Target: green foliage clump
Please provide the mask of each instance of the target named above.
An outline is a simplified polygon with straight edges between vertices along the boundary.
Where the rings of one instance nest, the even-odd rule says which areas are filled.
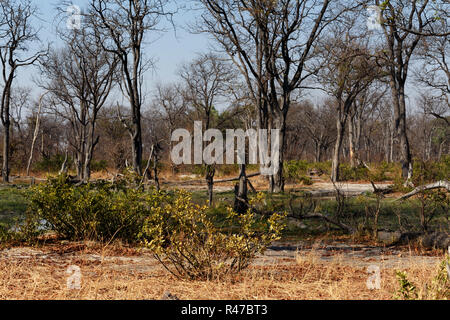
[[[217,175],[220,176],[239,175],[239,166],[238,164],[234,164],[228,165],[229,164],[225,164],[217,167]]]
[[[396,274],[397,279],[399,286],[399,288],[394,296],[395,299],[414,300],[418,298],[417,289],[415,285],[408,280],[406,272],[397,271]]]
[[[298,183],[302,183],[306,185],[312,185],[313,183],[312,179],[307,175],[308,170],[312,167],[307,161],[301,160],[291,160],[293,161],[288,161],[284,163],[284,176],[287,181]]]
[[[54,155],[48,158],[45,158],[39,161],[34,164],[34,169],[39,172],[51,172],[49,173],[59,172],[65,159],[65,155],[58,154],[60,155]],[[97,161],[93,160],[90,164],[90,168],[92,172],[97,172],[104,171],[108,168],[109,164],[107,160],[99,160]],[[69,167],[73,164],[73,160],[69,156],[67,163]]]
[[[389,180],[390,176],[395,176],[395,173],[401,169],[396,167],[396,164],[383,161],[379,164],[372,167],[371,168],[369,175],[370,180],[376,182],[380,182],[384,181]]]
[[[313,185],[313,181],[310,177],[306,176],[303,176],[299,177],[299,182],[305,185],[310,186],[308,185]]]
[[[350,165],[346,164],[341,164],[339,170],[339,176],[341,181],[357,181],[366,180],[370,178],[369,174],[369,170],[365,167],[351,167]]]
[[[415,185],[420,185],[447,179],[450,177],[450,156],[444,156],[440,162],[428,161],[421,161],[417,160],[414,162],[413,169],[414,169],[412,181]]]
[[[307,161],[301,160],[291,160],[284,163],[286,177],[296,177],[299,175],[306,174],[307,171],[309,167],[309,163]]]
[[[58,172],[61,168],[62,164],[63,164],[65,159],[65,155],[59,154],[50,157],[46,157],[39,161],[34,164],[34,168],[36,171],[43,172]],[[68,160],[67,164],[70,166],[71,163],[73,163],[72,159],[68,158]]]
[[[135,242],[142,226],[144,219],[149,213],[147,202],[155,196],[151,193],[146,193],[140,189],[126,188],[124,184],[99,183],[76,186],[71,183],[66,175],[62,175],[56,178],[51,178],[46,182],[33,187],[28,193],[29,205],[27,216],[28,224],[40,225],[43,230],[54,231],[59,237],[69,240],[91,240],[108,241],[114,239],[119,239],[129,242]]]
[[[275,213],[268,218],[258,217],[249,210],[246,214],[240,215],[228,207],[226,219],[221,219],[220,224],[216,221],[214,216],[208,214],[207,207],[194,204],[189,193],[179,190],[173,198],[162,195],[152,208],[153,214],[147,217],[141,235],[143,244],[152,250],[157,258],[169,272],[180,278],[207,280],[216,279],[231,274],[236,274],[248,266],[257,253],[261,253],[273,241],[278,240],[284,227],[283,223],[284,215]]]
[[[423,191],[418,195],[419,204],[417,209],[420,220],[421,227],[424,232],[427,232],[429,228],[429,225],[433,219],[437,216],[442,213],[445,215],[447,212],[447,218],[450,206],[450,195],[446,192],[438,190],[426,190],[428,191]]]
[[[99,160],[101,161],[92,161],[90,165],[91,171],[96,172],[104,171],[107,170],[108,166],[108,161],[104,160]]]
[[[328,161],[324,162],[315,163],[310,167],[313,169],[315,169],[322,173],[326,175],[330,175],[331,173],[332,163],[331,161]]]
[[[206,166],[202,165],[193,165],[191,171],[190,171],[192,174],[204,177],[206,174]]]
[[[425,284],[422,290],[419,290],[416,285],[408,280],[406,272],[397,271],[396,274],[399,285],[399,288],[394,296],[395,299],[414,300],[445,300],[450,299],[450,281],[449,277],[450,269],[450,256],[446,255],[445,259],[440,264],[436,274],[430,283]]]
[[[0,243],[7,242],[11,240],[11,234],[9,230],[8,231],[8,227],[2,224],[0,224]]]

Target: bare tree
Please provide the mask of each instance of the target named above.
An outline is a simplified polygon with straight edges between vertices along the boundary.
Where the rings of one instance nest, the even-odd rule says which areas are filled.
[[[335,20],[337,15],[332,14],[332,2],[327,0],[323,1],[307,0],[251,1],[241,1],[229,0],[225,1],[201,0],[206,10],[203,16],[203,25],[199,28],[210,33],[233,60],[245,78],[247,85],[258,111],[258,128],[273,129],[279,129],[281,133],[279,164],[281,169],[274,175],[269,177],[270,192],[280,192],[284,191],[283,167],[283,153],[285,144],[286,118],[291,102],[293,93],[305,86],[305,81],[317,71],[307,68],[307,63],[311,56],[312,50],[318,37],[330,22]]]
[[[108,163],[113,170],[121,170],[125,168],[126,160],[130,153],[131,148],[129,141],[129,137],[126,129],[118,118],[116,108],[112,106],[107,105],[100,110],[97,126],[97,133],[101,138],[101,142],[94,151],[94,156],[97,161],[104,161]]]
[[[399,0],[383,1],[375,0],[375,4],[382,10],[382,27],[385,39],[385,48],[380,55],[387,70],[392,95],[392,99],[394,111],[394,117],[395,131],[400,143],[400,152],[403,178],[408,182],[411,178],[413,173],[412,157],[407,133],[406,114],[406,97],[405,88],[410,66],[411,59],[424,35],[431,35],[435,34],[433,27],[440,18],[435,14],[448,12],[449,5],[446,1],[412,0]]]
[[[444,116],[447,110],[448,110],[446,101],[441,99],[437,99],[429,94],[421,94],[417,100],[417,105],[420,111],[419,113],[412,116],[412,131],[416,139],[414,147],[422,154],[422,159],[426,161],[430,160],[434,158],[438,161],[440,160],[449,141],[450,128],[448,119]]]
[[[99,141],[99,137],[96,133],[96,127],[99,111],[105,104],[108,98],[115,80],[116,67],[118,61],[116,57],[110,53],[104,51],[98,40],[92,33],[92,29],[86,26],[81,30],[73,30],[67,35],[61,35],[66,45],[62,50],[52,52],[47,60],[42,63],[42,72],[48,80],[41,86],[51,93],[51,105],[54,112],[70,123],[71,133],[69,141],[75,152],[75,162],[78,180],[85,181],[89,180],[91,173],[90,166],[95,148]]]
[[[364,90],[356,100],[349,110],[348,135],[349,160],[352,167],[356,167],[360,165],[364,165],[363,158],[361,152],[362,138],[369,139],[372,127],[370,126],[369,119],[376,123],[380,119],[381,115],[378,111],[386,90],[380,82],[376,82],[376,85],[371,86]],[[366,153],[368,152],[370,148],[366,148]],[[368,162],[370,157],[366,157]],[[389,124],[391,121],[387,120]]]
[[[39,133],[41,120],[42,109],[43,97],[51,92],[47,91],[45,93],[41,94],[40,98],[39,98],[37,114],[36,115],[36,119],[33,136],[31,143],[30,152],[28,161],[26,171],[27,176],[29,176],[35,147],[35,144]]]
[[[129,101],[131,114],[129,120],[122,118],[123,123],[127,129],[132,142],[132,165],[137,174],[142,175],[142,156],[143,152],[142,139],[141,113],[144,97],[142,89],[145,71],[148,69],[150,61],[145,59],[144,54],[145,39],[148,33],[158,31],[161,18],[172,14],[165,11],[168,0],[90,0],[89,9],[95,23],[95,33],[104,50],[115,55],[120,62],[121,78],[121,88],[123,93]]]
[[[29,152],[28,147],[31,136],[30,126],[28,120],[27,115],[33,108],[33,100],[31,97],[31,88],[18,86],[12,89],[10,108],[11,131],[10,134],[10,160],[17,169],[23,169],[25,165],[25,162]]]
[[[184,121],[188,118],[187,113],[187,104],[185,100],[185,96],[183,93],[181,85],[176,83],[166,84],[168,85],[158,84],[156,87],[152,109],[158,113],[158,118],[162,120],[164,128],[161,133],[166,135],[161,137],[167,147],[168,150],[172,150],[173,144],[171,137],[172,132],[183,125]],[[175,172],[175,167],[170,159],[170,152],[168,152],[169,159],[167,160],[170,162],[173,175]]]
[[[445,101],[447,103],[431,102],[426,104],[425,113],[429,114],[437,118],[445,121],[450,126],[450,122],[447,118],[450,111],[450,62],[448,61],[450,54],[450,35],[439,37],[429,37],[422,39],[418,51],[418,55],[423,61],[418,69],[414,73],[416,81],[419,85],[425,85],[430,93],[428,99],[439,100]],[[440,19],[439,29],[445,31],[449,28],[447,19]]]
[[[299,123],[298,129],[294,131],[296,135],[304,134],[308,140],[312,141],[314,149],[314,159],[316,162],[320,162],[324,160],[324,155],[330,147],[335,142],[336,136],[336,132],[334,126],[335,121],[334,102],[331,100],[327,100],[315,106],[307,103],[299,107],[300,114],[294,115],[292,121],[295,121]],[[288,118],[288,126],[290,122]]]
[[[36,9],[29,0],[23,1],[5,0],[0,2],[0,59],[2,71],[2,78],[3,84],[1,106],[1,120],[4,128],[3,135],[4,140],[3,145],[3,155],[2,176],[3,182],[9,182],[10,168],[10,139],[11,121],[10,108],[13,83],[19,68],[28,66],[33,64],[47,52],[45,51],[37,51],[30,53],[29,48],[33,43],[38,42],[38,32],[32,25],[32,20],[36,13]]]
[[[203,131],[207,131],[217,125],[218,107],[230,91],[229,89],[235,77],[232,66],[218,56],[213,54],[203,54],[190,63],[182,67],[180,71],[180,75],[185,84],[185,98],[186,102],[192,109],[196,118],[203,121]],[[214,177],[216,170],[216,164],[206,164],[206,174],[205,178],[208,185],[209,202],[212,206]]]
[[[362,41],[363,35],[356,33],[352,29],[355,25],[355,20],[349,22],[348,27],[345,25],[337,26],[330,38],[326,39],[322,46],[318,50],[318,54],[322,57],[320,60],[325,67],[319,72],[318,81],[323,84],[323,89],[327,92],[335,99],[336,113],[336,122],[337,134],[333,156],[332,169],[332,178],[333,182],[339,181],[339,171],[340,159],[346,126],[351,113],[352,108],[361,94],[369,88],[378,74],[378,66],[373,58],[367,44]]]

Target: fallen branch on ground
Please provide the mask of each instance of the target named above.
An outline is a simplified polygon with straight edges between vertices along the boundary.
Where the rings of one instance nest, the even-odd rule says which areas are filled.
[[[441,181],[440,181],[426,185],[415,188],[412,192],[406,194],[400,197],[395,200],[396,201],[407,199],[411,197],[424,191],[436,189],[444,188],[448,191],[450,191],[450,185],[449,181],[445,180]]]
[[[220,183],[231,182],[240,180],[241,177],[237,177],[235,178],[231,178],[227,179],[219,180],[214,181],[214,183]],[[259,176],[262,174],[258,172],[259,173],[249,174],[251,175],[246,175],[247,180],[249,178],[250,178],[254,177]]]
[[[206,183],[204,179],[200,180],[196,180],[176,181],[166,181],[166,184],[181,184],[179,185],[186,184],[190,184],[195,183],[202,184]],[[214,180],[214,184],[220,183],[231,182],[240,180],[240,177],[234,177],[236,178],[232,178],[221,180]],[[262,174],[258,172],[258,173],[251,174],[246,176],[247,179],[259,176]]]
[[[286,217],[299,220],[310,219],[320,219],[332,224],[338,227],[351,234],[355,232],[355,230],[351,227],[343,223],[339,222],[324,215],[320,213],[310,213],[312,214],[302,215],[289,215]]]
[[[315,212],[314,211],[316,208],[317,203],[313,202],[306,208],[302,205],[300,209],[295,211],[292,203],[293,199],[291,196],[289,203],[290,214],[286,217],[302,221],[306,219],[320,219],[332,224],[340,228],[346,232],[352,234],[355,232],[355,229],[339,221],[333,219],[321,213]],[[301,212],[307,212],[314,212],[312,213],[304,214]]]

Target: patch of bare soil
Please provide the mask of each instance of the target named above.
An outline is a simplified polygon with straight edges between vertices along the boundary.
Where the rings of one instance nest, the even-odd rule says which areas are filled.
[[[340,242],[332,242],[326,243],[319,241],[312,244],[298,243],[278,243],[272,246],[266,251],[264,255],[259,257],[256,263],[262,264],[267,263],[277,264],[280,259],[284,261],[295,261],[302,259],[306,256],[314,256],[317,261],[323,263],[327,263],[333,261],[339,261],[340,264],[356,267],[366,268],[373,265],[379,266],[380,268],[397,269],[407,268],[413,265],[427,265],[432,266],[438,264],[442,259],[438,252],[420,253],[413,249],[407,247],[397,248],[384,247],[361,244],[348,244]]]

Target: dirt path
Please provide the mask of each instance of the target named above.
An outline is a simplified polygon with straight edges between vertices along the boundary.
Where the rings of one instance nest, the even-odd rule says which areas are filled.
[[[311,259],[320,262],[325,263],[333,261],[342,264],[354,267],[367,267],[375,264],[381,268],[399,269],[413,265],[434,265],[440,262],[443,258],[434,256],[429,256],[417,254],[404,248],[400,249],[363,245],[338,243],[340,242],[324,243],[318,242],[311,246],[307,246],[301,243],[279,243],[270,247],[263,256],[259,257],[256,263],[262,264],[269,263],[278,263],[282,261],[290,263],[299,259]]]

